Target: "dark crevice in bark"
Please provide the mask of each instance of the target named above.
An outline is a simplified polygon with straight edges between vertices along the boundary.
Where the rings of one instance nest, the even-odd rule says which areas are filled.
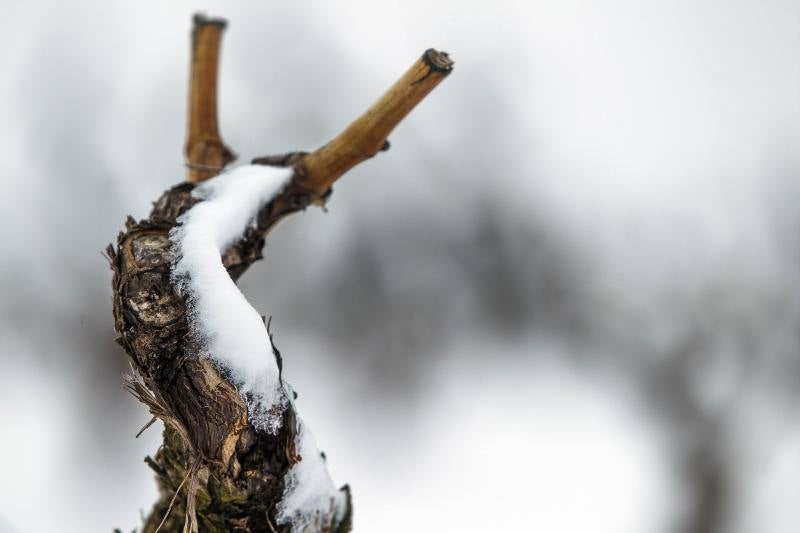
[[[168,190],[156,201],[149,218],[137,222],[129,217],[125,230],[118,235],[116,250],[111,244],[107,250],[113,271],[114,312],[117,341],[127,352],[144,388],[137,396],[150,407],[151,411],[165,421],[164,443],[154,457],[146,460],[156,473],[161,495],[146,521],[142,531],[152,533],[161,521],[176,491],[186,477],[189,467],[199,458],[201,466],[196,502],[199,531],[289,531],[289,527],[276,524],[276,505],[284,492],[284,475],[297,459],[294,451],[295,415],[290,406],[283,415],[283,424],[277,435],[256,432],[248,423],[247,408],[235,388],[208,360],[200,358],[189,334],[186,302],[175,290],[170,279],[172,257],[169,234],[179,216],[196,202],[191,195],[192,185],[183,183]],[[297,210],[281,200],[285,195],[261,209],[255,226],[225,252],[223,261],[233,279],[237,279],[254,262],[260,258],[267,231],[284,216]],[[185,519],[187,482],[160,531],[182,531]],[[337,529],[333,524],[320,525],[317,531],[349,531],[349,520],[344,520]]]

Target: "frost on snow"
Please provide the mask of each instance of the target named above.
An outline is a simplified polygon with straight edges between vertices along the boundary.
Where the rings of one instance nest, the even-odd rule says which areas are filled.
[[[279,524],[292,523],[292,532],[319,531],[324,524],[338,524],[343,518],[347,503],[345,493],[336,488],[327,470],[324,459],[311,432],[298,416],[297,421],[296,450],[302,460],[294,464],[285,477],[285,490],[282,500],[278,505],[277,520]]]
[[[204,182],[195,188],[192,195],[202,200],[177,219],[179,224],[170,233],[174,248],[173,282],[189,300],[191,333],[202,349],[229,377],[247,403],[252,424],[258,429],[276,433],[281,423],[281,415],[287,405],[286,396],[280,383],[279,372],[264,323],[260,315],[247,301],[228,274],[222,263],[221,254],[232,244],[241,237],[260,209],[279,193],[291,177],[292,168],[247,165],[239,167]]]

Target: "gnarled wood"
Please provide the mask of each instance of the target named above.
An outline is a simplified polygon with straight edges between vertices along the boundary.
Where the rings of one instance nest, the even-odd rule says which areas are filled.
[[[145,459],[156,474],[161,496],[144,523],[144,533],[153,533],[163,519],[177,489],[183,487],[161,531],[178,532],[188,523],[205,532],[238,531],[242,532],[289,531],[292,524],[276,524],[277,504],[283,497],[285,472],[300,459],[295,452],[296,415],[290,407],[284,412],[282,427],[276,435],[257,432],[249,423],[245,404],[236,389],[207,359],[200,358],[189,332],[186,303],[171,284],[172,255],[169,234],[179,216],[193,205],[192,184],[217,173],[210,169],[190,168],[189,181],[168,189],[155,204],[149,218],[137,222],[130,217],[115,246],[107,249],[113,272],[113,304],[117,342],[128,352],[135,374],[125,386],[165,423],[164,442],[155,457]],[[282,218],[313,203],[324,203],[333,182],[351,167],[377,153],[394,127],[453,67],[446,54],[429,50],[372,108],[327,145],[311,154],[300,152],[275,157],[261,158],[257,162],[294,167],[294,177],[282,193],[260,211],[255,222],[223,255],[223,263],[234,281],[260,257],[266,235]],[[220,140],[216,119],[216,66],[223,21],[195,17],[188,151],[195,154],[190,162],[224,167],[233,157]],[[348,487],[343,487],[348,502],[345,515],[338,523],[317,521],[307,531],[340,532],[350,531],[352,510]],[[186,520],[187,513],[196,515],[196,520]],[[189,488],[197,497],[187,498]],[[186,504],[193,501],[195,514]]]

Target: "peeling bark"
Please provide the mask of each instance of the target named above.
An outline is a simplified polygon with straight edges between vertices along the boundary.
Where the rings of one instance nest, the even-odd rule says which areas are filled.
[[[246,405],[236,389],[208,359],[202,358],[189,333],[187,302],[173,288],[170,272],[173,258],[169,234],[179,216],[194,204],[192,183],[181,183],[168,190],[156,201],[148,218],[138,221],[129,217],[115,244],[106,249],[113,273],[113,310],[118,342],[129,355],[134,374],[127,379],[125,387],[149,408],[153,416],[164,420],[163,444],[154,456],[144,460],[155,473],[161,496],[146,519],[142,531],[152,533],[160,527],[165,532],[190,531],[284,532],[292,530],[292,524],[277,525],[277,506],[284,492],[284,477],[293,464],[301,460],[295,449],[296,415],[291,405],[283,414],[282,425],[276,436],[256,431],[249,422]],[[293,167],[295,175],[281,194],[260,210],[254,224],[221,257],[232,280],[237,280],[261,255],[267,233],[285,216],[328,200],[333,182],[354,165],[371,157],[388,144],[386,137],[405,115],[451,71],[452,64],[446,54],[429,50],[372,108],[333,141],[314,153],[300,152],[258,159],[254,162]],[[187,155],[194,154],[192,163],[225,166],[232,158],[232,152],[221,143],[216,121],[216,64],[223,21],[196,17]],[[323,532],[345,532],[351,529],[352,508],[348,487],[341,487],[348,497],[344,519],[313,524],[304,530]],[[211,177],[215,172],[190,168],[189,179],[195,183]],[[216,139],[222,151],[196,149],[210,139]]]

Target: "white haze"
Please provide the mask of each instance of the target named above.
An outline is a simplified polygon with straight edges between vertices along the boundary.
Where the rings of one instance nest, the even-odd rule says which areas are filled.
[[[371,2],[337,3],[151,2],[19,3],[0,24],[9,44],[0,51],[0,91],[7,113],[0,125],[0,365],[0,466],[9,481],[0,488],[0,531],[129,531],[155,499],[155,485],[141,458],[159,446],[158,429],[131,439],[148,414],[118,387],[125,357],[112,342],[109,273],[98,252],[115,236],[127,212],[142,218],[160,191],[181,179],[190,15],[198,9],[230,19],[223,47],[220,100],[222,134],[243,158],[319,146],[360,113],[429,45],[449,51],[456,70],[391,136],[392,149],[354,170],[337,187],[327,215],[311,211],[286,222],[272,235],[265,261],[242,279],[243,292],[261,313],[272,314],[287,377],[294,384],[334,479],[353,486],[356,531],[526,529],[553,531],[677,532],[695,497],[681,454],[696,445],[695,430],[713,425],[729,489],[722,531],[786,533],[800,529],[795,503],[800,473],[798,418],[798,196],[800,192],[800,4],[793,1],[576,2]],[[469,270],[503,255],[509,270]],[[476,225],[485,219],[498,231],[478,240]],[[663,393],[660,371],[683,386]],[[502,314],[515,297],[524,313]],[[692,406],[671,410],[675,396]]]

